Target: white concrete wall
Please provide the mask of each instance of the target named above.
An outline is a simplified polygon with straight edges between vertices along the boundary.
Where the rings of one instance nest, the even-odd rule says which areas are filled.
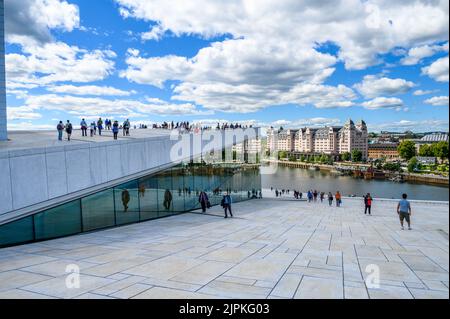
[[[7,140],[7,127],[6,122],[7,124],[6,113],[6,99],[5,76],[5,53],[4,30],[4,0],[0,0],[0,140]]]
[[[171,140],[169,135],[123,140],[49,147],[18,150],[0,151],[0,160],[0,222],[9,218],[20,210],[33,209],[33,205],[41,204],[64,196],[64,200],[73,193],[88,192],[94,187],[128,177],[134,174],[144,173],[152,169],[171,164],[170,151],[177,141]],[[203,141],[203,148],[208,141]],[[194,155],[199,157],[200,153]]]

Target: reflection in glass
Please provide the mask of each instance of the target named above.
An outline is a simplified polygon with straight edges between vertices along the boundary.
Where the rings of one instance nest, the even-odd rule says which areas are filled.
[[[76,234],[82,232],[81,221],[80,200],[76,200],[49,210],[36,214],[34,217],[35,234],[36,240],[40,240],[54,238]]]
[[[136,180],[120,185],[114,188],[115,196],[116,224],[121,225],[140,221],[139,220],[139,203],[138,188],[138,184]]]
[[[113,189],[110,189],[97,193],[81,199],[82,211],[83,227],[83,231],[87,231],[109,227],[115,226],[114,196],[113,193]]]

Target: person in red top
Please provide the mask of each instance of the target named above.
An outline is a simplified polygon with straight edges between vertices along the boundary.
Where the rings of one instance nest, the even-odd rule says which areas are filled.
[[[365,209],[365,214],[367,214],[371,215],[371,208],[373,199],[372,198],[370,194],[371,193],[367,193],[366,197],[365,195],[364,197]]]

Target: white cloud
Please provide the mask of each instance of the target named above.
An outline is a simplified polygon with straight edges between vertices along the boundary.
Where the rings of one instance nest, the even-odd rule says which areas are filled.
[[[368,122],[368,127],[370,131],[377,131],[386,130],[390,131],[403,132],[409,130],[417,132],[436,131],[438,130],[443,131],[448,131],[449,122],[446,120],[439,120],[432,119],[428,120],[416,120],[418,121],[410,120],[403,120],[391,122],[386,122],[378,124]]]
[[[249,112],[280,103],[297,103],[295,96],[288,100],[289,93],[309,84],[320,85],[332,74],[338,61],[344,62],[347,69],[363,69],[380,62],[380,55],[402,47],[406,49],[448,41],[448,4],[444,0],[429,2],[419,1],[393,1],[377,0],[371,1],[345,0],[310,1],[306,0],[264,1],[248,0],[214,1],[172,1],[116,0],[124,17],[140,19],[148,22],[152,29],[152,38],[157,39],[166,31],[172,36],[195,35],[206,39],[225,34],[226,39],[202,49],[191,60],[178,56],[167,56],[144,58],[131,53],[127,60],[128,68],[120,74],[132,82],[151,85],[163,88],[166,81],[173,80],[181,82],[173,85],[174,93],[173,99],[191,101],[210,109],[232,112]],[[388,87],[380,91],[380,96],[407,92],[413,83],[400,79],[392,80],[393,89]],[[314,102],[316,107],[348,107],[352,105],[351,99],[339,99],[338,101]],[[323,43],[332,43],[339,47],[337,57],[318,52]]]
[[[45,45],[27,46],[22,48],[23,54],[12,53],[6,55],[6,75],[8,79],[7,86],[9,88],[41,86],[63,81],[78,82],[84,83],[94,81],[102,80],[109,76],[114,70],[114,63],[112,59],[116,57],[114,52],[107,50],[99,50],[89,51],[60,42],[54,43],[46,43]]]
[[[433,93],[437,91],[438,90],[418,90],[414,91],[413,95],[418,96],[428,95]]]
[[[52,39],[50,29],[57,29],[69,32],[79,27],[80,20],[78,7],[74,4],[70,4],[66,1],[58,0],[5,0],[5,30],[7,42],[23,44],[50,42]]]
[[[195,105],[187,103],[178,104],[163,102],[165,103],[145,103],[136,100],[120,99],[108,99],[96,97],[81,97],[66,95],[44,94],[37,96],[31,95],[26,98],[24,106],[34,110],[52,110],[63,111],[75,116],[79,116],[87,118],[97,116],[107,116],[134,117],[142,117],[150,114],[165,115],[196,115],[211,114],[197,109]]]
[[[58,86],[52,86],[45,88],[49,91],[55,93],[59,93],[76,95],[107,96],[129,96],[136,93],[135,91],[126,91],[118,89],[113,87],[105,86],[99,86],[91,85],[83,86],[63,85]]]
[[[419,63],[423,59],[427,57],[430,57],[434,55],[439,52],[448,52],[449,48],[449,43],[447,42],[446,44],[440,45],[427,45],[411,48],[408,52],[407,56],[405,57],[401,60],[401,64],[406,65],[414,65]]]
[[[8,131],[22,131],[39,130],[55,130],[56,128],[56,123],[55,125],[43,124],[36,124],[31,121],[27,121],[17,122],[19,123],[8,121],[7,126]]]
[[[448,82],[449,80],[449,56],[438,59],[429,66],[424,68],[422,68],[422,73],[429,76],[430,77],[439,82]]]
[[[150,31],[142,33],[141,35],[141,39],[145,41],[150,40],[155,40],[157,41],[161,39],[165,32],[165,30],[159,25],[157,25],[153,27],[152,28]]]
[[[373,98],[386,95],[393,95],[402,94],[406,93],[412,89],[415,85],[413,82],[402,79],[392,79],[384,77],[380,78],[372,75],[368,75],[364,77],[363,81],[355,86],[356,89],[367,98]]]
[[[363,102],[361,105],[365,108],[370,110],[385,109],[394,109],[398,111],[402,110],[403,109],[404,111],[404,104],[402,100],[398,98],[396,98],[378,97],[374,99],[369,101]]]
[[[39,113],[35,112],[35,110],[34,109],[27,106],[23,106],[19,107],[8,107],[7,110],[7,116],[8,120],[20,120],[18,119],[25,120],[32,120],[39,119],[43,116]]]
[[[435,96],[437,97],[433,97],[424,101],[424,103],[429,104],[435,106],[449,106],[449,96]]]

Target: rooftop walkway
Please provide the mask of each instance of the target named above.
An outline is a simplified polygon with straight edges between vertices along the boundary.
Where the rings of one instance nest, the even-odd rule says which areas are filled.
[[[413,202],[413,231],[401,230],[395,208],[397,202],[388,200],[374,201],[372,216],[364,216],[361,199],[344,199],[342,208],[330,207],[325,203],[311,203],[289,200],[259,199],[233,205],[235,218],[225,220],[219,207],[214,207],[206,214],[196,212],[143,223],[55,240],[4,249],[0,250],[0,298],[259,298],[373,298],[449,298],[449,226],[448,203]],[[80,289],[66,288],[66,267],[71,264],[80,267]],[[365,281],[375,267],[379,268],[380,288],[368,286]]]

